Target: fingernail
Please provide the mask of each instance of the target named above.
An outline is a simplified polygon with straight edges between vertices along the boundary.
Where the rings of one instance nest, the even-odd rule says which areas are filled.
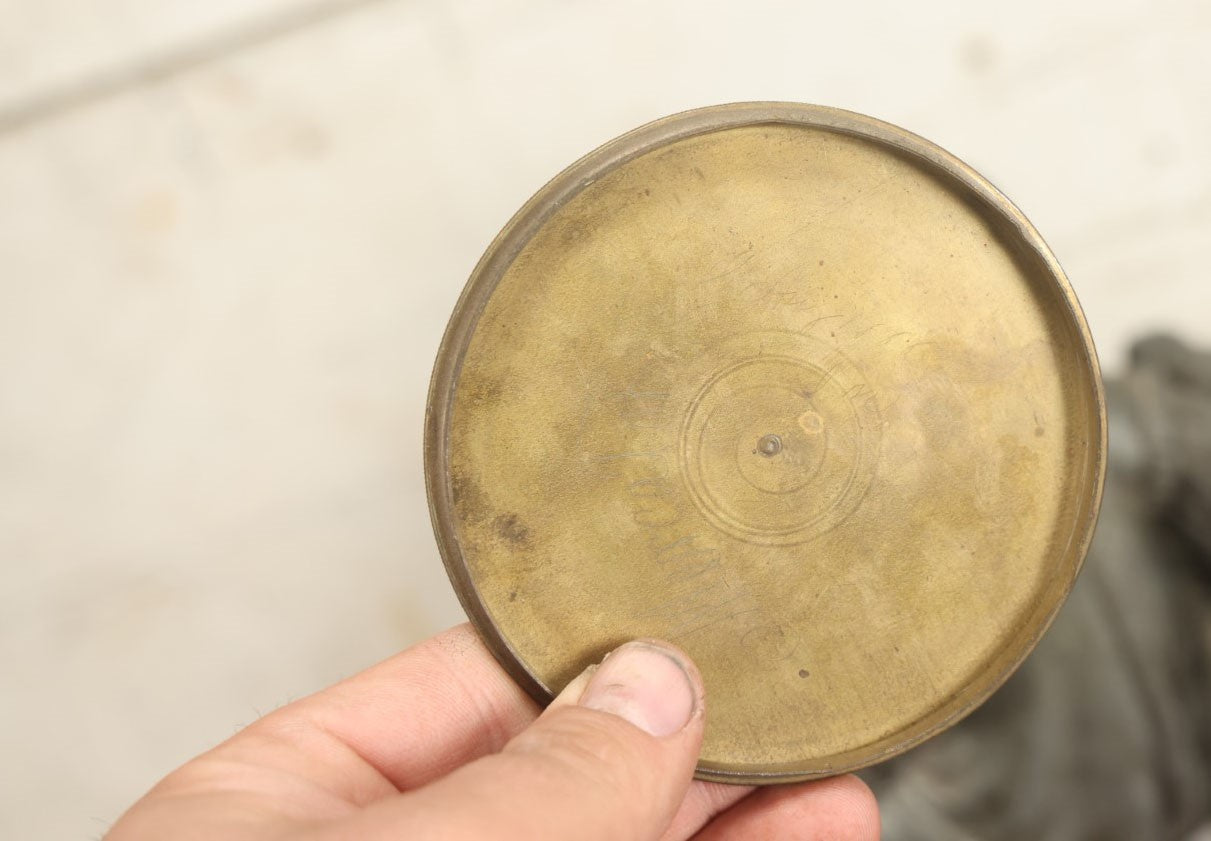
[[[697,708],[698,691],[689,670],[677,652],[646,641],[637,641],[625,644],[608,655],[593,675],[579,703],[583,706],[616,715],[654,736],[662,738],[678,732],[687,725]]]

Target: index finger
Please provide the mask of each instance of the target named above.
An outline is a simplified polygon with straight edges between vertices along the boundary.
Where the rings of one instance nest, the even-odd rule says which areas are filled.
[[[402,792],[418,787],[472,760],[497,751],[538,716],[539,707],[503,670],[467,623],[425,641],[342,682],[275,712],[269,719],[303,718],[340,740]]]

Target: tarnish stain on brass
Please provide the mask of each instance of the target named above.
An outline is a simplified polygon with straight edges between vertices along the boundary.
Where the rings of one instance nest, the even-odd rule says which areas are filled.
[[[823,429],[823,421],[820,415],[814,411],[809,409],[799,416],[798,421],[799,426],[806,434],[814,436],[820,434]]]
[[[973,710],[1018,666],[1054,616],[1082,563],[1097,512],[1105,463],[1105,415],[1099,375],[1088,329],[1061,269],[1030,223],[982,178],[935,146],[892,126],[844,111],[760,102],[689,112],[641,129],[596,151],[553,180],[512,220],[478,266],[455,312],[435,368],[426,427],[426,480],[442,555],[467,613],[508,672],[544,701],[608,649],[631,637],[662,637],[686,648],[703,673],[711,710],[697,776],[739,783],[787,782],[854,770],[906,750]]]
[[[519,518],[517,514],[500,514],[492,521],[496,534],[513,547],[524,547],[530,544],[530,530]]]

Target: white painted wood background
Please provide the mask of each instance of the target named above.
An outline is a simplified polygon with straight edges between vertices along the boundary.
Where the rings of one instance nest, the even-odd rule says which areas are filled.
[[[800,99],[868,112],[926,135],[977,167],[1019,204],[1050,241],[1078,289],[1108,369],[1118,368],[1131,335],[1162,326],[1211,345],[1211,6],[1203,0],[836,3],[500,0],[207,0],[0,0],[0,636],[0,838],[95,837],[158,776],[255,717],[461,619],[432,540],[421,477],[421,425],[428,374],[442,329],[469,270],[500,225],[548,177],[597,144],[645,121],[688,107],[740,99]]]

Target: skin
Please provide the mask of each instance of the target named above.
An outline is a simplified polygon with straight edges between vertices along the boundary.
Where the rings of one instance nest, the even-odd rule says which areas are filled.
[[[699,674],[684,652],[650,639],[628,644],[574,680],[544,712],[512,682],[465,624],[428,640],[341,683],[275,711],[169,775],[136,803],[105,837],[110,841],[213,839],[263,841],[274,839],[495,839],[615,841],[778,839],[866,841],[880,837],[877,808],[869,789],[853,776],[759,790],[691,780],[703,733],[705,703]]]

